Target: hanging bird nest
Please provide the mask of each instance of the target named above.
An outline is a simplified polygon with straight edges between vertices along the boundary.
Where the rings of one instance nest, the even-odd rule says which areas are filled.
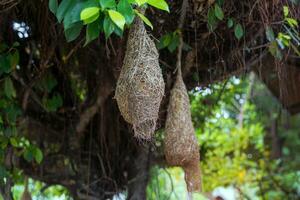
[[[31,194],[30,194],[28,190],[25,190],[22,195],[21,200],[32,200]]]
[[[158,114],[161,101],[164,94],[164,90],[165,86],[161,70],[159,64],[159,55],[154,43],[150,38],[145,29],[143,22],[137,17],[130,30],[127,44],[127,48],[121,72],[117,84],[115,95],[118,105],[122,115],[127,122],[133,125],[134,133],[135,137],[140,139],[149,140],[151,139],[156,128],[156,122],[158,118]]]
[[[171,92],[170,100],[168,108],[168,113],[166,122],[165,137],[165,151],[166,159],[169,165],[174,166],[179,166],[183,168],[185,172],[185,179],[187,186],[189,192],[201,191],[201,175],[199,166],[200,156],[199,152],[199,148],[191,118],[189,99],[187,91],[180,72],[179,72],[176,79],[174,86]]]
[[[21,200],[32,200],[32,198],[28,188],[28,177],[25,177],[25,187],[23,193],[21,197]]]

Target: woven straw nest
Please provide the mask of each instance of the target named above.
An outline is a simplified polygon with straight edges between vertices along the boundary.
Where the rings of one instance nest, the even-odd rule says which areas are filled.
[[[24,191],[21,197],[21,200],[32,200],[32,198],[30,192],[29,192],[27,187],[29,186],[27,186]]]
[[[30,193],[28,191],[24,191],[24,193],[22,195],[21,200],[32,200]]]
[[[158,118],[158,114],[161,101],[164,94],[164,90],[165,86],[158,59],[159,55],[154,43],[150,38],[145,29],[143,22],[137,17],[130,30],[127,44],[127,48],[121,72],[117,84],[115,95],[118,105],[122,115],[127,122],[133,125],[134,134],[138,139],[151,140],[152,137],[156,128],[156,122]]]
[[[189,192],[200,191],[201,189],[201,175],[199,165],[200,158],[199,149],[198,143],[194,133],[194,128],[192,123],[191,116],[189,100],[188,94],[180,72],[179,72],[176,79],[175,83],[171,92],[170,100],[168,108],[168,113],[166,123],[166,130],[165,141],[165,151],[166,159],[169,165],[174,166],[179,166],[183,168],[185,172],[185,179],[187,186]]]

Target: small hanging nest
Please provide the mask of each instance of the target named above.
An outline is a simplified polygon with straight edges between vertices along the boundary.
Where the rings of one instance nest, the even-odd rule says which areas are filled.
[[[30,194],[28,190],[25,190],[22,195],[21,200],[32,200],[31,194]]]
[[[158,114],[161,101],[164,94],[164,89],[165,87],[163,78],[158,59],[159,55],[154,43],[150,38],[145,29],[143,22],[137,17],[130,30],[127,44],[127,48],[121,72],[117,84],[115,95],[118,105],[122,115],[127,122],[133,125],[134,134],[138,139],[151,140],[151,139],[156,128],[156,122],[158,118]]]
[[[26,177],[25,180],[25,186],[24,191],[21,197],[21,200],[32,200],[31,194],[30,193],[28,189],[28,177]]]
[[[181,72],[180,68],[173,88],[171,92],[170,100],[168,108],[168,113],[166,123],[166,133],[164,142],[165,144],[165,151],[166,159],[169,165],[174,166],[178,166],[182,167],[185,173],[185,179],[187,186],[188,192],[195,192],[201,190],[201,175],[199,165],[200,158],[199,149],[198,143],[194,133],[194,128],[192,123],[188,93],[182,78]]]

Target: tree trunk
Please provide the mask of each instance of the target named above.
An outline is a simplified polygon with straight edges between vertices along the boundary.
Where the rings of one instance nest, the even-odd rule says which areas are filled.
[[[5,181],[5,185],[1,185],[0,189],[1,195],[2,196],[4,200],[13,200],[13,196],[12,195],[11,190],[13,186],[13,182],[11,178],[12,177],[7,177]],[[12,169],[14,157],[13,150],[11,147],[8,147],[5,153],[5,165],[6,169],[10,170]]]
[[[134,161],[132,169],[130,171],[132,174],[133,180],[132,178],[129,182],[128,191],[128,195],[127,199],[130,200],[145,200],[146,198],[146,189],[149,178],[150,158],[150,146],[149,148],[148,145],[144,147],[141,147],[141,149],[138,155]]]
[[[281,148],[280,139],[278,135],[278,129],[277,131],[278,125],[277,127],[278,122],[278,118],[276,117],[275,119],[273,116],[273,119],[271,121],[270,136],[271,134],[271,158],[273,159],[277,159],[281,157]]]

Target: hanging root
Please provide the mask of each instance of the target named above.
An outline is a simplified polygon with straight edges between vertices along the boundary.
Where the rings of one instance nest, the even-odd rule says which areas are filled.
[[[133,125],[134,134],[138,139],[151,140],[152,137],[156,128],[156,122],[158,118],[158,114],[161,101],[164,94],[164,82],[158,59],[159,55],[154,43],[150,38],[145,29],[143,22],[139,19],[136,19],[130,31],[123,65],[117,85],[115,95],[121,114],[127,122]]]
[[[18,0],[1,0],[0,3],[0,13],[3,12],[4,12],[16,6],[20,1]]]

